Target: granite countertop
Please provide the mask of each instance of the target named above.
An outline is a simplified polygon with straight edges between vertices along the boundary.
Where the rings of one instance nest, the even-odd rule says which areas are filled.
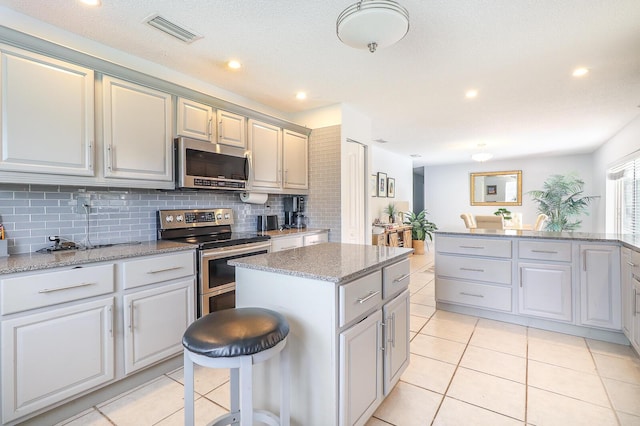
[[[260,233],[260,234],[268,236],[272,238],[284,237],[298,235],[312,234],[322,232],[328,232],[330,229],[310,228],[293,228],[289,229],[266,231]]]
[[[351,244],[331,243],[326,243],[304,247],[232,260],[228,264],[239,267],[337,283],[342,283],[352,280],[369,272],[398,261],[412,253],[413,249],[393,247]]]
[[[506,230],[484,229],[467,229],[463,230],[439,230],[434,233],[437,235],[469,235],[482,236],[505,237],[520,237],[538,239],[555,239],[577,241],[608,242],[618,242],[628,247],[636,250],[640,250],[640,235],[575,232],[552,232],[524,230]]]
[[[187,244],[161,240],[144,242],[137,244],[125,244],[102,248],[83,250],[74,250],[60,251],[46,254],[34,253],[12,255],[4,258],[0,258],[0,274],[6,274],[20,272],[41,270],[51,268],[86,264],[97,262],[112,261],[127,258],[194,249],[198,246]]]

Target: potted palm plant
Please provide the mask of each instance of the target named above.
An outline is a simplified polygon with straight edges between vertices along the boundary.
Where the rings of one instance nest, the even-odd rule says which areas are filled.
[[[423,210],[417,214],[414,212],[406,212],[405,217],[404,224],[411,225],[412,227],[412,246],[414,249],[415,254],[424,254],[424,243],[427,236],[432,242],[434,230],[437,230],[437,226],[426,218],[427,210]]]
[[[588,214],[587,208],[589,203],[595,197],[589,196],[583,196],[584,181],[579,178],[574,174],[566,175],[552,175],[543,183],[543,190],[534,190],[529,192],[533,200],[538,203],[538,212],[547,215],[549,219],[546,226],[546,230],[554,232],[567,231],[572,231],[580,228],[581,220],[572,220],[573,217],[583,214]]]
[[[397,211],[394,203],[389,203],[387,207],[386,208],[385,206],[384,213],[388,215],[389,221],[389,223],[395,223],[395,217],[397,213]]]

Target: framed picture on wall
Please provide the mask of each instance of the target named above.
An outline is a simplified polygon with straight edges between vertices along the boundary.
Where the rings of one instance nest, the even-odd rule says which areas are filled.
[[[376,174],[372,174],[370,177],[370,193],[372,197],[376,197],[377,195],[377,176]]]
[[[487,189],[486,194],[489,195],[496,195],[497,193],[497,185],[487,185],[486,188]]]
[[[387,197],[394,198],[395,196],[395,178],[388,178],[387,181]]]
[[[377,193],[378,197],[386,197],[387,195],[387,175],[386,173],[378,172],[377,175]]]

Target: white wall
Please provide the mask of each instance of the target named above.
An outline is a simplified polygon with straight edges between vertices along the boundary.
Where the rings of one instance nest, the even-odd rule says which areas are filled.
[[[523,224],[533,224],[537,215],[537,204],[531,201],[528,191],[542,189],[544,181],[551,175],[574,172],[585,181],[585,195],[603,195],[602,199],[597,199],[590,207],[590,215],[582,217],[582,224],[580,231],[593,232],[593,217],[605,195],[595,191],[594,183],[592,154],[579,155],[530,158],[439,166],[425,167],[425,207],[429,213],[429,219],[435,223],[440,230],[464,229],[464,225],[459,216],[465,211],[475,215],[490,215],[499,207],[470,205],[470,172],[478,172],[522,170],[522,183],[523,201],[522,206],[508,206],[509,211],[523,213]]]
[[[373,144],[371,148],[372,154],[372,165],[371,174],[376,174],[379,172],[386,173],[388,177],[395,178],[395,198],[371,197],[371,210],[372,218],[379,218],[387,222],[387,216],[383,214],[383,209],[390,203],[396,204],[396,207],[402,210],[412,210],[413,198],[413,168],[411,158],[397,154]]]
[[[598,209],[594,212],[595,220],[594,232],[605,232],[605,205],[604,198],[606,187],[606,172],[608,168],[626,156],[640,150],[640,116],[638,116],[595,152],[593,156],[593,163],[594,189],[603,195],[602,202],[598,205]]]

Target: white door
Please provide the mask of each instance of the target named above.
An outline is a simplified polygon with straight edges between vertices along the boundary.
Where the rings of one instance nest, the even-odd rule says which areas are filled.
[[[283,187],[291,189],[308,189],[308,136],[290,131],[285,129],[283,133],[283,169],[284,173],[283,180]]]
[[[136,370],[178,353],[182,350],[182,337],[185,330],[194,318],[193,308],[194,289],[195,285],[193,279],[187,279],[177,283],[161,287],[128,294],[123,297],[125,333],[125,373],[128,374]]]
[[[379,404],[382,397],[382,364],[381,343],[379,334],[379,325],[381,321],[381,311],[377,311],[368,317],[340,334],[340,426],[364,425]]]
[[[282,132],[280,128],[272,125],[253,120],[248,120],[249,136],[249,149],[251,152],[251,189],[266,188],[280,189],[281,185],[281,172]]]
[[[342,243],[366,244],[365,235],[366,212],[365,208],[366,192],[365,181],[368,185],[368,180],[365,180],[365,175],[366,149],[362,144],[348,140],[344,146],[344,152],[342,156],[343,165],[341,170],[343,175],[341,190],[342,188]]]
[[[632,319],[632,337],[631,342],[637,351],[640,352],[640,280],[634,276],[634,283]]]
[[[518,290],[519,294],[519,310],[521,314],[544,318],[572,321],[572,297],[571,266],[559,264],[532,264],[519,263],[519,277],[520,281]]]
[[[407,289],[390,302],[383,306],[383,315],[385,327],[385,338],[384,387],[384,395],[388,395],[400,378],[401,374],[405,371],[409,363],[409,314],[410,310],[409,297],[409,290]]]
[[[618,246],[593,245],[580,245],[580,266],[581,324],[607,328],[617,330],[621,330],[621,309],[620,254]]]
[[[218,133],[218,143],[242,148],[246,148],[247,145],[246,140],[246,118],[240,115],[221,110],[217,110]]]
[[[105,167],[105,176],[111,178],[160,181],[173,181],[172,164],[171,112],[172,108],[171,95],[150,88],[114,78],[105,76],[103,80]]]
[[[631,257],[631,250],[625,247],[621,252],[622,256],[621,263],[621,282],[622,316],[622,329],[625,335],[632,341],[632,330],[633,310],[635,307],[635,301],[633,283],[633,265]]]
[[[215,139],[213,135],[213,107],[183,98],[178,98],[177,109],[177,123],[176,134],[180,136],[184,136],[206,141],[210,142]]]
[[[113,379],[114,373],[113,297],[102,299],[31,315],[22,316],[2,322],[1,364],[2,368],[2,424],[49,406]]]
[[[0,170],[23,172],[70,175],[93,176],[94,102],[94,72],[89,69],[4,45],[0,45]]]

